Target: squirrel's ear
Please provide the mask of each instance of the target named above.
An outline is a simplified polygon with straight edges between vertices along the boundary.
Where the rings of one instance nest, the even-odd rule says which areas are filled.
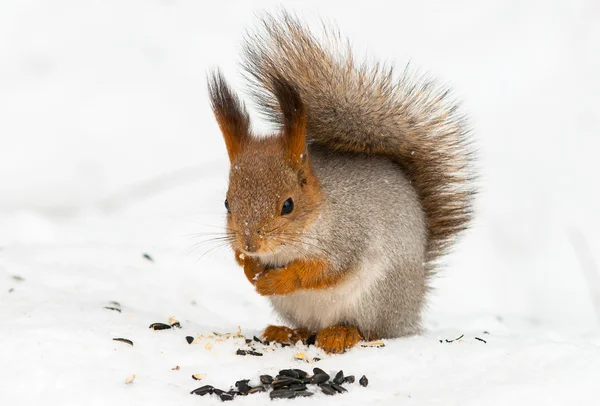
[[[231,163],[241,152],[243,145],[249,137],[249,133],[250,123],[248,114],[244,106],[230,89],[219,70],[217,70],[208,77],[208,90],[212,108],[224,139]]]
[[[285,143],[285,150],[286,156],[293,168],[300,169],[304,160],[306,159],[306,113],[305,106],[298,92],[290,82],[279,76],[272,77],[272,88],[280,106],[283,118],[283,128]]]

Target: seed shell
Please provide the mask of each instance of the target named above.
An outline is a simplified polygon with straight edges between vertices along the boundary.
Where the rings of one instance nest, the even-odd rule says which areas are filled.
[[[324,393],[327,395],[334,395],[338,393],[335,389],[334,389],[328,384],[324,383],[320,385],[319,385],[323,393]]]
[[[261,383],[268,385],[270,385],[273,381],[273,377],[269,375],[261,375],[260,378]]]
[[[308,377],[308,373],[300,369],[293,369],[293,371],[295,371],[300,379],[303,379]]]
[[[360,378],[359,383],[360,385],[364,387],[367,387],[369,382],[368,381],[367,377],[364,375]]]
[[[335,383],[332,383],[329,385],[339,393],[347,392],[347,389],[346,389],[340,385]]]
[[[192,344],[194,340],[194,337],[190,336],[186,336],[185,338],[188,344]]]
[[[297,379],[301,377],[300,376],[298,372],[294,370],[290,369],[284,369],[286,370],[281,370],[279,371],[279,375],[284,376],[295,378]]]
[[[324,373],[318,373],[314,375],[311,380],[311,384],[319,384],[327,382],[330,378],[330,377],[328,374]]]
[[[340,370],[335,376],[333,380],[334,383],[339,385],[340,383],[341,385],[344,381],[344,375],[342,370]]]
[[[212,394],[215,390],[215,388],[211,385],[204,385],[204,386],[197,388],[190,392],[190,394],[193,394],[203,396],[207,394]]]
[[[163,330],[170,329],[173,327],[169,325],[164,323],[152,323],[149,327],[150,329],[157,330]]]
[[[129,346],[133,346],[134,345],[132,341],[128,339],[124,338],[113,338],[114,341],[117,341],[125,343],[131,345]]]
[[[270,394],[270,398],[273,399],[281,398],[284,399],[288,399],[293,398],[297,396],[297,392],[292,391],[288,389],[279,389],[277,390],[273,390]]]

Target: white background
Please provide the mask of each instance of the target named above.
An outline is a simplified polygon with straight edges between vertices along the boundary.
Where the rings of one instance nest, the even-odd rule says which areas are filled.
[[[201,369],[224,387],[241,378],[242,372],[218,373],[224,363],[241,372],[238,358],[197,347],[180,347],[180,336],[235,330],[237,325],[255,335],[267,322],[277,322],[263,298],[253,293],[226,249],[194,245],[209,237],[189,234],[217,232],[223,221],[228,164],[225,148],[207,102],[205,74],[219,65],[243,96],[244,90],[237,66],[240,41],[260,10],[274,10],[278,1],[203,2],[188,0],[136,1],[12,1],[0,2],[0,363],[0,400],[21,397],[29,402],[46,397],[61,403],[89,401],[90,392],[98,404],[179,398],[178,402],[200,401],[186,394],[197,383],[158,371],[154,356],[162,351],[182,357],[164,364],[187,362],[190,370]],[[353,398],[335,398],[339,402],[371,398],[386,404],[418,398],[417,404],[444,402],[490,404],[502,401],[576,402],[599,394],[592,382],[600,377],[600,254],[600,196],[597,185],[600,118],[600,4],[596,1],[395,1],[304,1],[284,2],[313,26],[320,18],[336,23],[361,55],[386,59],[435,76],[454,89],[470,119],[479,156],[480,186],[476,221],[435,283],[427,317],[429,332],[423,337],[394,341],[385,349],[396,358],[358,351],[330,360],[332,368],[358,369],[372,361],[381,368],[399,367],[400,388],[392,392],[375,369],[372,373],[372,391],[355,389]],[[453,349],[436,346],[438,337],[485,330],[503,335],[496,344]],[[174,314],[189,331],[178,335],[176,348],[146,330],[148,323],[165,320]],[[248,377],[285,367],[291,353],[282,352],[245,365]],[[480,367],[489,359],[501,377],[475,383],[480,374],[455,372],[469,359]],[[127,333],[145,337],[147,348],[116,346],[109,338]],[[441,384],[432,396],[433,374],[458,374],[455,384]],[[125,310],[120,314],[102,309],[111,299],[120,301]],[[122,380],[133,372],[139,380],[125,388]],[[406,359],[413,350],[432,359]],[[154,264],[141,258],[142,251],[155,256]],[[240,402],[267,402],[266,396]],[[265,128],[255,115],[256,128]]]

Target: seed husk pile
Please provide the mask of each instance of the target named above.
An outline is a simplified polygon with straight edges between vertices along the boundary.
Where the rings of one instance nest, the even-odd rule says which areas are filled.
[[[355,379],[353,375],[345,376],[341,370],[335,374],[333,379],[326,372],[319,368],[314,368],[312,376],[300,369],[288,369],[280,370],[278,374],[274,377],[270,375],[260,375],[259,379],[261,384],[253,387],[249,384],[250,380],[245,379],[235,382],[235,387],[227,391],[215,388],[210,385],[205,385],[190,392],[192,394],[203,396],[207,394],[213,394],[218,396],[223,401],[233,400],[237,396],[245,396],[266,391],[272,389],[269,394],[270,399],[290,399],[298,397],[306,397],[313,396],[316,390],[320,390],[323,393],[331,396],[347,392],[347,389],[341,385],[354,383]],[[368,386],[368,381],[364,374],[359,381],[362,386]],[[311,385],[310,391],[307,385]]]

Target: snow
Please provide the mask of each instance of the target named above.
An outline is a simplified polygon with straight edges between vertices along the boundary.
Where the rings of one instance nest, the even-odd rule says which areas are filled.
[[[343,2],[290,1],[285,3],[314,23],[317,16],[336,22],[358,50],[432,73],[455,88],[470,115],[480,157],[481,187],[476,224],[459,245],[435,283],[426,318],[427,333],[417,337],[386,341],[385,348],[356,348],[341,356],[328,356],[313,347],[279,348],[260,357],[234,355],[244,339],[197,339],[189,346],[184,336],[206,336],[212,332],[258,335],[267,324],[278,322],[265,299],[254,293],[227,248],[206,240],[222,229],[228,161],[206,98],[205,73],[219,64],[233,83],[241,84],[236,65],[240,37],[259,10],[275,8],[275,1],[201,3],[188,0],[78,2],[63,0],[50,1],[5,1],[0,4],[0,325],[0,404],[221,404],[217,398],[191,396],[189,391],[206,383],[227,389],[236,381],[289,367],[318,368],[369,377],[368,388],[348,384],[349,394],[293,400],[293,404],[414,404],[418,405],[595,404],[600,396],[600,287],[598,266],[600,247],[600,195],[597,185],[600,114],[597,107],[600,30],[600,9],[595,1],[505,3],[501,1]],[[179,319],[183,329],[151,331],[149,324]],[[240,404],[267,404],[265,393],[234,400]],[[293,360],[299,351],[323,359],[314,365]],[[111,340],[117,336],[133,340],[134,346]],[[119,301],[122,312],[104,309]],[[203,381],[193,381],[191,374],[205,374]],[[125,379],[134,373],[135,381],[125,385]]]

